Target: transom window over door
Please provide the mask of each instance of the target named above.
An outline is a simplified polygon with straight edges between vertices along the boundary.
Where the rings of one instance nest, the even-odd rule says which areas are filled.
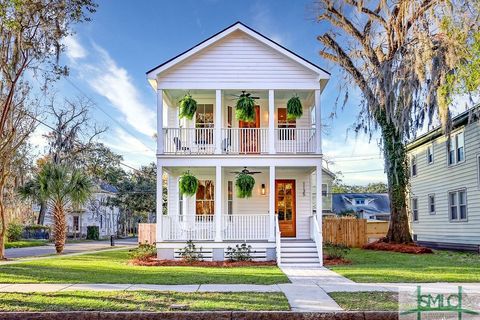
[[[196,195],[196,215],[214,215],[214,184],[212,180],[199,180],[199,184],[198,189]]]
[[[288,120],[287,115],[287,109],[285,108],[279,108],[277,109],[278,119],[278,128],[281,129],[293,129],[291,130],[279,130],[279,135],[278,139],[281,140],[295,140],[295,132],[296,124],[296,120]]]

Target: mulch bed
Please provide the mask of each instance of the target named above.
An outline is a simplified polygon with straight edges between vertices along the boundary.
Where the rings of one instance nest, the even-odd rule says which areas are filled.
[[[351,264],[352,262],[351,260],[340,258],[332,258],[327,255],[324,255],[323,262],[324,265],[326,266],[345,265]]]
[[[146,260],[137,260],[139,259],[130,260],[130,264],[137,266],[185,266],[208,267],[239,267],[262,266],[275,266],[277,262],[273,261],[240,261],[236,262],[224,261],[208,261],[188,262],[181,260],[159,260],[155,258],[151,258]]]
[[[365,245],[364,244],[363,249],[371,250],[388,251],[413,254],[422,254],[433,253],[433,251],[429,248],[421,246],[414,244],[407,244],[389,243],[382,239]]]

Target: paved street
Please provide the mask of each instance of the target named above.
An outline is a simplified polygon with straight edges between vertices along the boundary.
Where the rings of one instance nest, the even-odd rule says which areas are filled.
[[[23,258],[43,256],[53,254],[55,254],[55,248],[52,242],[47,245],[35,247],[20,248],[16,248],[6,249],[6,256],[8,259]],[[105,241],[94,241],[71,243],[67,243],[65,247],[64,254],[74,253],[78,253],[101,250],[104,249],[111,248],[109,239]],[[115,247],[133,246],[137,245],[137,238],[131,238],[127,239],[115,239]]]

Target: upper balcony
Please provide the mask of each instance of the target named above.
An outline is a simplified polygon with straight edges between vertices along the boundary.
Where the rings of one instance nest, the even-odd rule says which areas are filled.
[[[236,118],[235,109],[237,98],[242,90],[158,90],[158,96],[159,116],[157,120],[162,126],[158,128],[158,138],[157,142],[158,154],[164,154],[184,156],[189,155],[221,154],[226,155],[257,155],[280,154],[321,154],[320,117],[320,90],[248,90],[255,98],[255,116],[253,121],[249,122],[242,121]],[[179,118],[179,101],[188,91],[197,102],[197,110],[192,120]],[[303,115],[295,120],[288,120],[286,106],[289,99],[296,94],[302,102]]]

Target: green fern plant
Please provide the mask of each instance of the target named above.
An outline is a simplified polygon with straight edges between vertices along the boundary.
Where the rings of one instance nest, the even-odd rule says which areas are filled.
[[[236,118],[242,121],[244,121],[249,122],[254,120],[255,116],[255,104],[254,100],[251,96],[250,93],[242,93],[239,97],[236,104]]]
[[[294,96],[288,100],[287,105],[287,119],[290,120],[295,120],[303,115],[303,109],[300,98],[296,95]]]
[[[199,183],[197,178],[188,171],[184,173],[183,173],[179,180],[179,186],[180,192],[184,195],[188,196],[192,196],[195,195],[198,189],[198,185]]]
[[[197,103],[195,99],[188,93],[180,100],[180,111],[179,118],[186,118],[190,120],[192,120],[196,112],[197,108]]]
[[[254,187],[255,183],[255,179],[250,175],[245,173],[239,173],[236,178],[235,186],[236,184],[237,197],[242,198],[248,198],[252,196],[252,191]]]

